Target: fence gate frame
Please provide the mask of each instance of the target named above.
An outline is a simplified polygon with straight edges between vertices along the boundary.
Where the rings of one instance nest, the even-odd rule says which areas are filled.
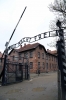
[[[3,86],[6,85],[14,83],[20,82],[24,80],[29,80],[30,76],[29,67],[29,60],[27,60],[28,58],[21,57],[22,61],[20,63],[18,59],[18,61],[14,62],[15,61],[8,60],[7,55],[5,55],[4,64],[3,70],[2,83]],[[17,58],[19,59],[19,57]],[[24,61],[25,59],[25,63]],[[19,69],[20,67],[20,71]],[[10,59],[10,56],[9,57]],[[12,56],[11,57],[12,59]]]
[[[5,44],[6,48],[4,54],[5,55],[4,62],[3,72],[2,85],[6,85],[7,72],[6,59],[7,61],[8,51],[9,50],[19,47],[22,43],[27,42],[31,43],[39,40],[42,39],[50,37],[54,37],[59,36],[59,39],[61,40],[57,41],[57,45],[56,43],[57,47],[58,59],[58,100],[66,100],[66,61],[65,50],[64,37],[63,28],[61,26],[61,22],[58,20],[56,24],[59,28],[59,30],[55,30],[42,33],[37,35],[33,37],[26,37],[22,38],[19,42],[8,47],[8,42],[6,42],[6,46]],[[27,76],[30,76],[29,71],[27,72]],[[28,65],[25,65],[25,68],[28,68],[26,66]],[[56,32],[53,34],[51,33]],[[60,99],[59,97],[60,95]]]

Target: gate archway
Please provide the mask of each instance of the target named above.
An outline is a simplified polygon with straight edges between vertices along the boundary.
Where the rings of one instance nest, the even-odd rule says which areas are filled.
[[[15,48],[19,47],[22,43],[27,42],[31,43],[45,38],[59,36],[59,40],[60,39],[57,43],[58,49],[58,61],[59,69],[58,67],[59,73],[59,75],[58,75],[60,79],[59,81],[61,82],[57,83],[60,85],[58,86],[59,90],[60,92],[61,90],[61,96],[60,96],[62,100],[65,100],[66,98],[66,65],[65,52],[64,37],[63,32],[63,28],[61,28],[61,25],[58,25],[58,23],[62,24],[58,21],[57,25],[59,26],[59,29],[60,30],[55,30],[42,33],[37,35],[33,37],[26,37],[22,38],[19,42],[10,46],[8,46],[9,43],[15,31],[17,26],[15,28],[12,34],[10,40],[9,38],[9,42],[6,42],[6,48],[4,52],[5,57],[4,58],[4,64],[3,71],[2,84],[5,85],[7,84],[8,80],[7,76],[8,72],[8,68],[10,68],[8,66],[12,64],[14,66],[15,64],[16,68],[15,66],[16,71],[15,72],[17,72],[18,71],[19,72],[18,70],[18,66],[23,66],[23,64],[22,63],[16,64],[14,62],[10,63],[7,58],[8,58],[8,51]],[[28,72],[29,72],[28,64],[26,62],[25,65],[25,69],[23,68],[24,69],[20,71],[22,72],[18,73],[13,74],[15,73],[12,74],[15,75],[16,75],[16,81],[19,81],[19,79],[22,80],[23,78],[23,73],[24,71],[22,71],[25,70],[25,74],[25,79],[28,78],[29,74]],[[61,60],[61,65],[59,61]],[[62,88],[59,88],[59,87],[60,86]],[[54,31],[54,35],[53,33]]]

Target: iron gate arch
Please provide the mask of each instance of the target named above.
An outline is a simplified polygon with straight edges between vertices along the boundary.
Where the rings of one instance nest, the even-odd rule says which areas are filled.
[[[66,59],[65,52],[64,41],[63,28],[61,27],[61,23],[58,19],[58,22],[56,24],[59,28],[59,30],[55,30],[42,33],[37,35],[33,37],[26,37],[22,38],[19,42],[8,47],[8,45],[15,31],[17,26],[15,28],[12,34],[10,40],[9,38],[9,42],[6,42],[6,46],[5,44],[6,48],[4,52],[5,57],[4,60],[4,65],[2,73],[3,73],[2,84],[3,85],[5,85],[10,82],[7,82],[7,77],[8,79],[7,75],[8,75],[7,71],[8,73],[7,69],[9,62],[7,61],[8,51],[9,50],[13,49],[20,46],[22,43],[27,42],[31,43],[39,40],[42,39],[46,38],[51,37],[59,36],[60,40],[60,42],[59,42],[61,46],[59,47],[59,44],[57,43],[58,48],[60,48],[61,53],[60,58],[58,57],[58,64],[59,66],[59,61],[61,57],[62,60],[60,61],[62,61],[61,66],[63,71],[61,71],[61,69],[57,69],[60,70],[61,74],[60,72],[61,76],[62,75],[60,80],[61,86],[61,90],[60,88],[61,93],[60,100],[66,100]],[[14,80],[18,81],[23,79],[23,71],[22,69],[21,73],[18,74],[16,70],[16,74],[14,75],[16,75],[16,79]],[[28,68],[28,64],[26,65],[25,63],[25,72],[28,72],[27,73],[28,74],[25,73],[25,80],[27,78],[28,78],[29,75],[28,71],[29,72],[27,68]],[[24,66],[21,64],[23,63],[19,64],[14,64],[17,65]],[[19,78],[19,74],[21,74],[20,76]],[[21,20],[22,15],[20,18]],[[54,34],[52,33],[55,32]],[[13,62],[12,63],[14,66]],[[58,53],[59,55],[59,52]],[[16,68],[17,70],[17,67]]]
[[[40,40],[40,39],[48,38],[48,37],[55,37],[55,36],[58,36],[58,30],[48,31],[48,32],[46,32],[39,34],[33,37],[25,37],[21,39],[19,42],[8,47],[9,42],[6,42],[6,45],[5,46],[6,46],[6,48],[4,52],[5,57],[4,57],[3,78],[2,78],[2,85],[6,85],[7,83],[10,83],[10,81],[8,82],[6,80],[8,80],[7,75],[8,75],[8,73],[15,73],[13,74],[14,75],[14,77],[17,77],[15,78],[14,82],[17,82],[17,81],[22,81],[23,79],[29,79],[30,78],[30,68],[29,68],[30,67],[28,63],[29,61],[28,60],[29,58],[27,57],[27,58],[23,58],[23,59],[26,59],[26,63],[23,62],[21,62],[21,66],[22,66],[22,72],[21,72],[18,74],[19,71],[17,72],[17,66],[20,66],[19,62],[17,63],[17,62],[14,62],[13,61],[12,62],[8,60],[8,56],[9,56],[8,53],[9,50],[12,50],[18,47],[21,46],[22,43],[24,43],[24,42],[29,42],[30,43]],[[11,66],[17,65],[15,66],[16,72],[14,72],[14,70],[12,69],[13,71],[7,73],[7,68],[10,63]],[[19,77],[19,74],[21,75],[21,77]],[[26,74],[24,75],[24,73]],[[25,78],[23,76],[25,76]],[[28,61],[28,62],[27,62]],[[21,73],[21,74],[20,73]]]

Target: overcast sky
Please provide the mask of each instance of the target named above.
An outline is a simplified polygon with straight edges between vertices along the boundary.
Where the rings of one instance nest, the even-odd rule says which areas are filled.
[[[50,3],[54,1],[55,0],[0,0],[0,51],[2,51],[3,52],[5,48],[5,44],[7,40],[8,41],[18,21],[26,5],[27,7],[27,8],[17,28],[9,45],[11,45],[18,42],[24,37],[30,36],[28,37],[34,36],[36,35],[50,30],[49,25],[51,20],[52,20],[56,17],[54,17],[55,15],[51,12],[50,12],[48,7]],[[44,45],[46,49],[53,49],[55,48],[51,48],[46,45],[53,40],[51,39],[53,38],[46,38],[48,39],[44,39],[39,41],[38,42]]]

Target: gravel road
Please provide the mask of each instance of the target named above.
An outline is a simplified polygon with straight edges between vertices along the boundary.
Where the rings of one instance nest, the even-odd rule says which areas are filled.
[[[57,81],[57,72],[50,72],[52,73],[47,73],[43,75],[40,75],[29,80],[24,81],[19,83],[6,86],[0,86],[0,100],[58,100],[58,96]]]

